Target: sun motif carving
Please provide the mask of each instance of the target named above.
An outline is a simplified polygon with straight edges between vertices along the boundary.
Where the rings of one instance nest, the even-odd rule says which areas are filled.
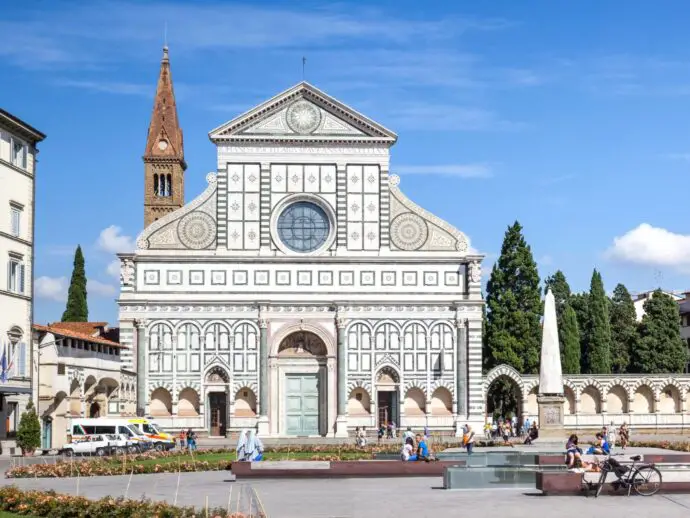
[[[396,217],[391,224],[391,238],[394,245],[403,250],[411,251],[419,249],[426,242],[428,235],[428,228],[424,220],[419,216],[413,213],[403,213]]]
[[[319,109],[308,101],[301,100],[292,104],[287,111],[287,125],[295,132],[301,134],[309,134],[316,130],[321,121],[321,113]]]
[[[212,244],[215,238],[216,229],[214,220],[209,214],[198,211],[190,213],[183,217],[178,226],[178,236],[183,245],[191,249],[202,249],[206,248]]]

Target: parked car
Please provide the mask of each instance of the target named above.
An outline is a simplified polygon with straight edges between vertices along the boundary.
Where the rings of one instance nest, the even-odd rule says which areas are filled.
[[[141,450],[140,446],[123,434],[109,434],[106,436],[110,444],[110,453],[120,455],[127,453],[132,454],[139,453]]]
[[[77,455],[91,455],[104,456],[110,453],[111,447],[111,442],[106,436],[98,435],[87,435],[89,436],[84,436],[78,440],[67,444],[60,450],[60,454],[70,457]]]

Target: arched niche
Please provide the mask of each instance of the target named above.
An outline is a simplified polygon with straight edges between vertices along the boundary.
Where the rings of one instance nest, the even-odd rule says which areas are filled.
[[[197,391],[192,388],[188,387],[182,390],[179,395],[178,402],[177,415],[180,417],[194,417],[199,415],[200,405],[200,399]]]
[[[609,389],[607,397],[607,412],[611,414],[628,413],[628,397],[626,389],[620,385],[614,385]]]
[[[404,408],[406,416],[418,416],[425,415],[426,404],[424,392],[419,387],[412,387],[405,393]]]
[[[595,386],[590,385],[582,389],[580,401],[580,413],[585,414],[601,414],[601,394]]]
[[[255,393],[248,387],[242,387],[236,392],[234,404],[235,410],[234,415],[237,417],[252,417],[256,416],[256,410],[257,406]]]
[[[439,387],[432,393],[431,404],[431,415],[438,416],[443,416],[452,415],[452,396],[450,391],[445,387]]]
[[[160,387],[152,392],[150,402],[150,414],[154,417],[168,417],[172,415],[172,398],[170,393],[167,389]]]
[[[370,415],[371,400],[367,391],[361,387],[357,387],[351,391],[348,399],[347,410],[348,415],[353,416],[366,416]]]
[[[282,340],[277,351],[279,356],[310,357],[322,357],[328,354],[326,345],[320,337],[314,333],[307,331],[298,331],[289,335]]]

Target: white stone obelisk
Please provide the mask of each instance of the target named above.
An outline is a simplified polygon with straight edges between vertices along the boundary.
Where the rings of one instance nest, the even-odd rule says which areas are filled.
[[[553,294],[549,288],[546,294],[545,299],[540,364],[539,387],[537,400],[539,411],[538,425],[540,438],[556,440],[560,439],[565,440],[564,417],[564,391],[555,301]]]

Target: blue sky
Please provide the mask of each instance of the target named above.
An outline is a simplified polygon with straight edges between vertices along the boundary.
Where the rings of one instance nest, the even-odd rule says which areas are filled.
[[[621,281],[634,292],[654,288],[685,289],[690,268],[690,230],[684,217],[690,160],[690,50],[686,24],[690,11],[688,2],[556,1],[428,2],[400,0],[388,2],[114,2],[39,1],[5,6],[0,17],[0,71],[3,107],[49,135],[41,145],[37,188],[36,321],[54,321],[62,314],[74,247],[80,242],[86,255],[91,319],[116,322],[117,269],[112,267],[114,250],[128,250],[142,227],[143,154],[166,22],[179,113],[185,136],[187,201],[203,190],[205,173],[215,169],[215,151],[207,136],[208,131],[301,80],[301,57],[307,56],[306,80],[400,134],[392,155],[392,172],[401,172],[401,187],[410,198],[467,233],[474,247],[487,254],[485,273],[497,256],[506,227],[517,219],[522,223],[543,277],[561,268],[575,290],[588,289],[592,268],[600,268],[608,291]]]

